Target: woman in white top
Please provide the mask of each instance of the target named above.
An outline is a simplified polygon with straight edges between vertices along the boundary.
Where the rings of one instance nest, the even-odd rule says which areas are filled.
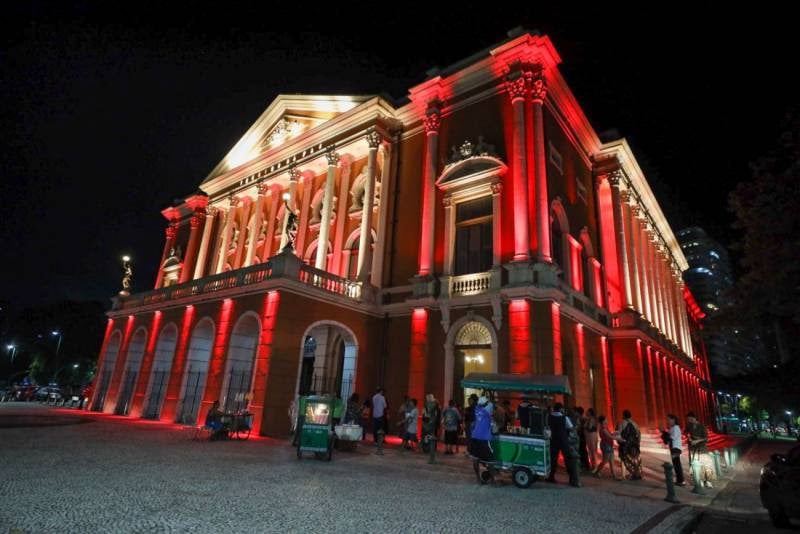
[[[670,441],[669,445],[671,454],[672,462],[674,467],[676,484],[678,486],[685,486],[684,475],[681,464],[682,446],[682,434],[677,416],[668,413],[667,418],[667,424]]]

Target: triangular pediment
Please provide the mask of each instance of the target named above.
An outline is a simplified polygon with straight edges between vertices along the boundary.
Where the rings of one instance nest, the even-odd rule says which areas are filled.
[[[329,95],[279,95],[231,149],[203,182],[208,181],[230,169],[246,163],[275,148],[289,142],[292,138],[297,137],[354,108],[368,100],[371,96]]]

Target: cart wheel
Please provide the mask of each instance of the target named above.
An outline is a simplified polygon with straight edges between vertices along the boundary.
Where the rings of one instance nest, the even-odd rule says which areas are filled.
[[[487,469],[480,473],[481,484],[486,484],[490,482],[492,478],[492,476],[491,472]]]
[[[236,438],[239,440],[245,440],[249,439],[250,434],[251,430],[250,428],[241,428],[243,429],[238,429],[236,433]]]
[[[518,488],[525,489],[530,487],[534,480],[534,476],[528,468],[524,467],[515,467],[512,473],[512,478],[514,483]]]
[[[332,460],[333,446],[332,442],[328,447],[328,449],[325,460],[329,462]]]

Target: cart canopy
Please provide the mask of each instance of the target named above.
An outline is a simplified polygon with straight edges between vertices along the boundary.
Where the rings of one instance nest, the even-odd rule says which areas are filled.
[[[560,375],[509,374],[488,373],[470,373],[461,382],[462,387],[500,391],[537,392],[572,395],[567,375]]]

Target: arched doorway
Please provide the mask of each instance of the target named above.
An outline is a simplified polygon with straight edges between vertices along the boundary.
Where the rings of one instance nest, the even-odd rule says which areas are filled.
[[[146,407],[143,413],[143,418],[158,419],[163,401],[167,388],[178,336],[178,329],[174,323],[170,323],[161,330],[157,343],[146,396],[147,400]]]
[[[127,415],[130,407],[130,403],[136,385],[145,348],[147,334],[145,328],[142,327],[137,330],[129,343],[123,376],[120,388],[120,394],[117,400],[115,408],[115,414],[120,415]]]
[[[99,380],[97,384],[97,389],[93,399],[92,406],[92,411],[102,411],[107,393],[115,367],[120,347],[122,337],[120,331],[116,330],[112,334],[108,342],[105,353],[102,366],[98,373]]]
[[[343,324],[332,321],[321,321],[311,325],[306,331],[302,339],[301,357],[297,388],[297,395],[318,394],[338,395],[345,400],[355,389],[358,345],[354,333]]]
[[[186,369],[182,381],[180,408],[177,422],[187,424],[195,424],[198,412],[204,393],[213,344],[214,332],[214,325],[211,319],[205,317],[194,327],[188,350]]]
[[[471,394],[480,392],[460,387],[461,378],[472,372],[497,372],[497,340],[495,331],[491,323],[482,317],[475,315],[470,315],[459,320],[450,328],[445,348],[445,385],[443,402],[447,403],[452,398],[463,407],[465,399]]]
[[[225,374],[220,402],[222,410],[238,410],[246,407],[252,386],[253,368],[255,353],[260,334],[260,325],[257,315],[253,313],[245,313],[237,322],[232,331],[228,349]]]

